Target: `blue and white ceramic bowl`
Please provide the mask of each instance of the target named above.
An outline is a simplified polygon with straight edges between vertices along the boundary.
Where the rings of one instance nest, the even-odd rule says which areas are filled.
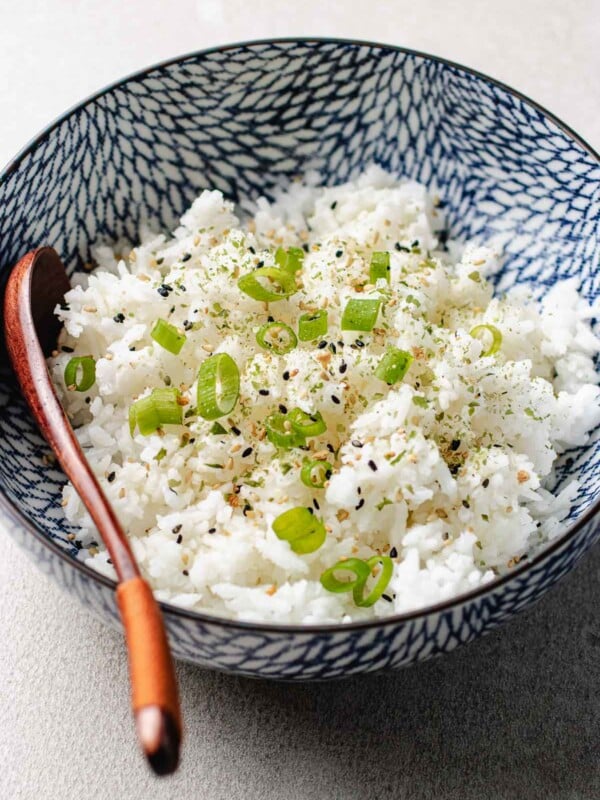
[[[318,170],[327,184],[343,181],[374,161],[400,176],[409,176],[438,189],[445,205],[452,238],[494,238],[504,245],[506,260],[500,286],[533,281],[543,292],[558,279],[577,275],[581,292],[591,300],[600,290],[600,166],[598,156],[560,121],[510,89],[477,73],[430,56],[397,48],[346,41],[285,41],[240,44],[197,53],[145,70],[97,94],[57,120],[17,157],[0,178],[0,275],[5,281],[9,268],[27,251],[44,243],[54,246],[72,272],[87,260],[91,243],[125,237],[135,240],[140,220],[168,230],[201,189],[214,186],[233,199],[254,197],[309,169]],[[556,488],[575,475],[582,485],[570,516],[570,529],[539,556],[483,589],[417,613],[343,626],[303,627],[247,624],[222,620],[162,604],[175,656],[207,666],[254,676],[300,680],[331,677],[395,667],[448,651],[493,628],[538,599],[577,562],[599,537],[600,439],[598,432],[586,448],[563,455],[557,471]],[[0,393],[0,505],[8,529],[47,573],[109,623],[118,625],[113,583],[79,562],[59,501],[64,475],[43,457],[48,451],[26,409],[3,357]]]

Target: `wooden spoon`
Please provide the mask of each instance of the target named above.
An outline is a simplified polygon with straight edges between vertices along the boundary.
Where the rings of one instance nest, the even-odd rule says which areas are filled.
[[[53,312],[70,287],[64,266],[56,252],[51,247],[43,247],[26,254],[12,270],[7,283],[4,305],[4,324],[7,349],[24,396],[40,429],[89,512],[108,551],[118,576],[117,600],[127,640],[133,707],[138,737],[148,761],[157,775],[174,772],[178,762],[181,737],[181,721],[176,679],[162,618],[150,588],[143,578],[122,528],[88,464],[58,399],[49,376],[45,358],[55,347],[61,324]]]

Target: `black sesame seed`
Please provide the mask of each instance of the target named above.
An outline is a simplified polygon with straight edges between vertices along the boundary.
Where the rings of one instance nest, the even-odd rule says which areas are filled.
[[[209,534],[213,534],[216,533],[216,527],[211,527],[208,531]]]
[[[318,347],[320,349],[324,349],[327,345],[327,341],[323,340],[319,342]]]
[[[62,346],[61,348],[62,352],[68,353],[72,353],[74,352],[74,348],[67,346]]]
[[[240,429],[235,426],[233,426],[232,425],[231,430],[236,436],[239,436],[241,433]]]
[[[91,399],[89,396],[85,398],[85,402],[86,404],[90,404],[91,400]]]
[[[256,265],[256,269],[261,268],[264,266],[264,260],[259,260]]]
[[[469,502],[465,499],[461,501],[464,508],[469,509],[470,507],[470,506]]]
[[[267,322],[268,321],[269,322],[274,322],[274,317],[270,315],[269,314]]]
[[[131,352],[134,352],[136,349],[137,348],[133,345],[129,347],[129,351]]]
[[[81,550],[83,548],[83,544],[81,540],[76,539],[74,542],[74,546],[75,546],[77,550]]]
[[[113,563],[111,559],[109,558],[108,557],[107,562],[108,564],[112,565]]]
[[[260,389],[259,391],[259,395],[264,396],[268,396],[269,394],[269,390],[267,389]]]
[[[365,502],[364,498],[361,498],[355,508],[355,510],[359,510],[364,506]]]
[[[309,513],[314,515],[314,511],[313,511],[312,507],[308,507],[307,509],[309,512]]]
[[[187,569],[183,569],[185,570],[182,570],[182,574],[187,577],[188,575],[189,577],[189,571]]]
[[[164,297],[168,297],[169,293],[169,291],[166,287],[162,285],[158,287],[157,291],[160,295]]]
[[[309,245],[308,243],[304,243],[302,246],[303,250],[307,253],[309,252]]]
[[[384,593],[380,596],[388,602],[393,602],[391,597],[388,595]]]
[[[253,246],[249,246],[248,248],[251,253],[254,254],[256,253],[255,248]]]
[[[187,290],[185,285],[181,284],[179,284],[179,287],[180,291],[186,292]]]
[[[184,320],[183,322],[183,326],[184,330],[188,331],[193,327],[193,323],[192,322],[188,320]]]
[[[459,448],[461,444],[461,440],[455,439],[451,441],[450,448],[452,451],[456,451]]]
[[[378,468],[375,462],[372,459],[368,461],[368,465],[371,469],[374,472],[378,470]]]
[[[343,374],[347,371],[347,366],[346,362],[342,361],[339,367],[339,371],[342,375]]]
[[[483,480],[482,484],[483,488],[487,488],[489,486],[490,480],[487,478]]]
[[[329,344],[329,348],[333,354],[336,354],[337,351],[335,343],[331,342]]]
[[[191,259],[192,256],[191,253],[186,253],[182,255],[181,260],[182,262],[186,262]]]
[[[330,206],[331,210],[335,210],[337,206],[337,201],[333,201]]]
[[[355,345],[359,348],[361,348],[365,346],[365,344],[362,340],[358,339],[355,341]]]
[[[344,346],[344,342],[340,340],[337,343],[338,347],[343,348]]]
[[[458,464],[454,464],[449,466],[449,470],[452,475],[456,475],[460,469],[460,465]]]
[[[327,449],[333,454],[335,453],[335,449],[331,443],[328,443],[327,445]]]
[[[247,457],[251,455],[253,451],[253,449],[252,447],[248,447],[243,451],[242,456],[243,458]]]
[[[390,550],[389,555],[391,558],[395,558],[398,556],[398,552],[396,548],[394,547],[393,546]]]
[[[336,396],[335,395],[331,395],[331,399],[333,403],[338,405],[341,403],[340,399]]]
[[[252,510],[252,506],[247,502],[246,502],[243,508],[242,512],[243,516],[246,516],[248,512]]]
[[[362,494],[362,490],[360,486],[358,487],[357,488],[357,494],[360,496]]]
[[[318,502],[316,498],[313,498],[313,504],[316,510],[320,510],[320,507]]]
[[[335,254],[337,258],[339,258],[343,255],[343,251],[341,250],[337,250]]]
[[[416,239],[412,242],[411,247],[418,247],[419,245],[419,241],[420,240]]]
[[[115,480],[116,474],[113,470],[107,477],[107,481],[110,483],[111,483]]]
[[[288,381],[290,377],[290,374],[288,370],[284,371],[282,376],[284,381]]]
[[[177,537],[176,542],[177,544],[181,544],[183,540],[183,538],[182,534],[179,534]]]
[[[410,252],[410,248],[403,246],[398,242],[396,242],[395,245],[395,249],[399,252]]]
[[[356,440],[352,440],[351,443],[354,447],[361,448],[364,446],[362,442],[360,440],[354,439]]]
[[[173,534],[177,534],[181,531],[182,527],[182,524],[178,524],[172,528],[172,532]]]
[[[283,404],[280,403],[278,407],[281,414],[287,414],[287,407]]]

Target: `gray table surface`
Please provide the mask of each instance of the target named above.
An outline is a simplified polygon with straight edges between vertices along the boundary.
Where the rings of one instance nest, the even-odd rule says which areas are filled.
[[[187,737],[181,771],[172,779],[156,781],[138,756],[129,718],[126,664],[121,638],[104,627],[43,577],[2,531],[0,535],[0,800],[104,800],[108,798],[203,800],[406,798],[423,800],[600,799],[599,697],[600,621],[599,548],[536,607],[493,634],[449,656],[389,675],[316,685],[284,685],[234,678],[179,664]],[[222,42],[279,35],[335,35],[393,42],[433,52],[483,70],[515,86],[556,112],[594,145],[599,147],[600,3],[596,0],[406,0],[358,2],[308,0],[285,5],[274,0],[128,0],[23,0],[17,5],[4,0],[0,40],[0,161],[6,161],[38,129],[72,103],[111,80],[161,58]]]

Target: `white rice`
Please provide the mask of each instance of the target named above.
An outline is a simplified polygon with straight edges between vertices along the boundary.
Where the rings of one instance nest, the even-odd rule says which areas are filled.
[[[60,351],[50,361],[52,375],[87,456],[128,535],[135,554],[157,597],[188,608],[237,619],[300,623],[342,622],[400,613],[437,603],[486,583],[559,534],[577,488],[573,482],[555,498],[541,486],[563,448],[583,445],[600,419],[598,379],[592,360],[600,345],[589,324],[595,310],[578,296],[575,279],[560,283],[538,303],[522,287],[495,299],[486,278],[499,269],[501,254],[490,245],[471,243],[441,252],[436,234],[444,225],[435,201],[421,184],[397,180],[374,166],[352,183],[325,189],[310,180],[293,185],[272,204],[263,199],[243,223],[219,191],[204,191],[185,214],[172,237],[142,232],[142,244],[120,259],[110,247],[97,247],[94,272],[77,278],[58,314],[65,326],[60,345],[96,359],[96,384],[87,392],[66,391],[62,374],[72,353]],[[129,431],[128,410],[133,400],[166,383],[179,387],[193,409],[199,363],[217,351],[231,354],[242,374],[239,402],[229,418],[220,419],[228,434],[209,434],[213,423],[190,415],[184,428],[172,427],[146,437]],[[324,490],[309,490],[298,477],[305,451],[279,451],[264,436],[264,419],[281,404],[323,414],[328,432],[309,441],[312,452],[334,447],[334,472]],[[384,596],[371,608],[357,608],[350,593],[330,594],[318,580],[323,571],[344,557],[368,558],[379,553],[393,556],[394,572]],[[308,245],[298,293],[267,307],[239,291],[236,279],[261,263],[273,265],[275,247]],[[300,313],[327,307],[331,348],[303,342],[285,356],[274,355],[258,347],[254,334],[270,314],[296,329]],[[299,556],[271,530],[274,518],[293,506],[311,506],[327,526],[326,542],[314,553]],[[63,493],[66,517],[84,530],[82,556],[103,574],[115,575],[90,519],[70,484]],[[340,330],[341,311],[350,297],[383,296],[385,313],[372,333],[360,334],[364,347],[353,345],[359,334]],[[416,356],[403,380],[391,388],[373,376],[374,367],[389,344]],[[158,317],[187,330],[187,340],[179,356],[168,353],[149,336]],[[372,251],[391,252],[391,284],[367,285]],[[484,344],[468,333],[476,324],[492,324],[503,333],[499,353],[483,358]],[[156,291],[163,283],[174,288],[164,297]]]

